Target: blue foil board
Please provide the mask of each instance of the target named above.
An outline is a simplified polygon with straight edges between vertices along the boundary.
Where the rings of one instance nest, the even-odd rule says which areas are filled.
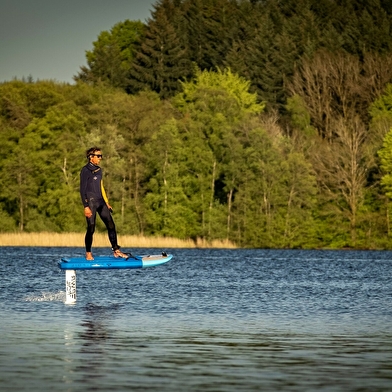
[[[173,255],[169,254],[167,256],[157,255],[137,255],[128,259],[116,258],[113,256],[97,256],[91,261],[86,260],[84,257],[66,258],[62,258],[58,265],[61,270],[82,270],[105,269],[132,269],[152,267],[166,263],[172,259]]]

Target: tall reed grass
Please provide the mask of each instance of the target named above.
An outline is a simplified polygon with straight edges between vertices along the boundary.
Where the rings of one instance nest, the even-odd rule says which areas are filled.
[[[51,233],[47,232],[33,233],[22,233],[0,233],[0,246],[25,246],[48,247],[84,247],[84,233]],[[118,239],[122,248],[159,248],[163,249],[170,248],[236,248],[235,244],[228,241],[223,241],[215,240],[208,242],[201,239],[194,241],[190,239],[184,240],[174,238],[158,237],[133,236],[127,235],[121,236],[121,234]],[[111,247],[107,235],[103,233],[95,233],[93,247]]]

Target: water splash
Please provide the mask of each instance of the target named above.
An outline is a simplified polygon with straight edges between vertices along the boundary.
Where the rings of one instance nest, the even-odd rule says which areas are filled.
[[[44,302],[59,301],[64,302],[66,297],[66,293],[64,291],[60,291],[58,292],[43,292],[39,295],[36,294],[30,295],[23,299],[27,302]]]

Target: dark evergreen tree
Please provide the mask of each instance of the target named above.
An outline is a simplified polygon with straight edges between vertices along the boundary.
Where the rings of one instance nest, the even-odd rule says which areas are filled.
[[[238,29],[238,25],[239,9],[236,1],[228,0],[186,0],[182,6],[183,19],[183,23],[179,26],[188,52],[189,59],[197,65],[202,70],[213,70],[224,65],[224,59],[234,40],[237,35]]]
[[[282,106],[285,102],[284,83],[285,79],[290,77],[293,71],[293,65],[295,60],[298,56],[296,47],[290,34],[286,31],[285,27],[281,27],[279,32],[278,26],[274,21],[279,19],[276,9],[273,9],[258,18],[257,22],[250,23],[253,34],[250,30],[245,33],[248,39],[244,42],[236,42],[228,53],[225,60],[225,64],[233,70],[251,81],[251,90],[257,93],[260,100],[267,102],[267,110],[273,108]],[[275,15],[271,14],[275,11]]]
[[[126,69],[122,67],[121,54],[119,49],[115,44],[111,44],[103,48],[97,48],[95,52],[96,56],[97,56],[94,62],[89,62],[89,66],[81,66],[81,71],[74,78],[75,81],[81,81],[93,84],[101,82],[107,83],[115,87],[125,88],[127,84],[127,77],[128,73]]]
[[[168,15],[170,9],[174,11],[173,4],[170,0],[163,0],[155,6],[155,10],[152,14],[154,18],[149,20],[143,41],[140,46],[130,72],[130,81],[127,91],[133,93],[145,89],[149,89],[158,93],[161,98],[167,98],[175,94],[180,88],[180,80],[181,80],[191,75],[191,64],[186,55],[186,50],[182,46]]]

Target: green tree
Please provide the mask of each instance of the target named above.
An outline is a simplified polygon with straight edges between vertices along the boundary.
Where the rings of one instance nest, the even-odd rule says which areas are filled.
[[[243,116],[247,114],[256,114],[262,112],[264,105],[263,103],[258,103],[256,94],[249,93],[250,82],[244,78],[240,77],[229,69],[222,70],[218,69],[216,72],[204,70],[196,70],[195,76],[193,80],[189,82],[182,82],[183,91],[174,98],[174,102],[182,111],[186,111],[190,107],[194,107],[200,99],[200,93],[211,91],[223,91],[227,94],[229,98],[233,100],[236,106],[235,110],[238,110]]]
[[[198,233],[198,210],[195,209],[192,200],[193,192],[197,192],[197,188],[190,183],[194,182],[191,174],[187,173],[188,165],[184,165],[184,161],[188,156],[180,137],[176,121],[173,119],[160,127],[159,131],[155,133],[147,150],[150,152],[149,167],[156,173],[151,178],[149,182],[148,191],[145,198],[145,204],[148,206],[147,221],[149,225],[149,231],[153,234],[158,234],[166,236],[181,238],[195,238]]]
[[[387,196],[392,200],[392,128],[387,134],[384,139],[383,147],[380,149],[379,154],[381,162],[381,168],[385,174],[382,178],[381,182],[385,189]]]
[[[32,215],[38,201],[38,193],[40,189],[40,180],[35,151],[40,142],[39,136],[29,133],[29,127],[35,118],[42,118],[45,114],[47,108],[63,100],[60,91],[62,87],[52,82],[29,83],[17,81],[0,84],[0,136],[2,144],[7,150],[0,159],[0,171],[2,178],[2,188],[0,192],[3,205],[13,221],[17,222],[18,226],[21,231],[28,229],[28,223],[34,221]]]
[[[126,122],[122,128],[122,133],[124,140],[124,144],[121,151],[124,159],[124,177],[122,177],[121,187],[119,183],[117,188],[122,190],[121,203],[121,211],[124,227],[129,233],[136,234],[145,234],[148,226],[146,214],[148,214],[144,200],[145,193],[149,191],[146,185],[150,180],[151,175],[148,169],[148,162],[156,156],[156,151],[151,152],[150,147],[154,135],[167,120],[173,116],[173,109],[171,105],[165,101],[161,101],[156,93],[148,92],[144,92],[131,97],[130,96],[128,109],[126,113]]]
[[[80,197],[78,196],[79,176],[78,158],[83,154],[83,148],[80,144],[81,137],[85,131],[83,118],[78,108],[71,101],[48,109],[45,118],[35,120],[27,127],[23,142],[28,143],[30,160],[29,165],[33,178],[38,181],[39,187],[36,191],[36,199],[34,203],[34,219],[30,219],[25,228],[30,231],[40,231],[44,230],[61,231],[78,231],[83,224],[82,214],[75,214],[75,211],[80,210]]]
[[[390,214],[392,203],[391,204],[392,194],[392,156],[391,152],[392,146],[392,128],[385,136],[382,148],[379,150],[378,154],[380,158],[380,165],[383,175],[381,179],[381,184],[386,195],[388,199],[386,215],[387,225],[387,232],[389,237],[391,234],[391,219]]]
[[[191,139],[200,155],[196,158],[202,165],[189,168],[190,172],[194,173],[199,182],[199,188],[204,191],[198,194],[198,199],[202,201],[200,215],[203,237],[210,241],[217,234],[220,238],[230,236],[233,200],[240,174],[237,168],[237,159],[241,159],[241,140],[242,136],[240,124],[251,116],[258,115],[263,109],[265,105],[257,103],[256,95],[249,92],[249,82],[228,70],[222,71],[218,69],[217,72],[196,70],[194,81],[183,83],[183,92],[179,94],[173,99],[173,103],[182,111],[184,118],[189,118],[191,123],[187,125],[188,132],[197,135],[199,142]],[[187,141],[191,138],[187,135]],[[203,147],[205,151],[203,156]]]
[[[244,155],[246,164],[241,167],[242,172],[235,197],[233,207],[234,211],[233,234],[230,239],[244,246],[255,247],[275,247],[300,248],[315,245],[315,227],[314,214],[317,188],[314,174],[310,165],[305,160],[302,154],[295,151],[288,140],[284,138],[274,141],[263,128],[254,128],[247,133],[247,142],[244,147]]]
[[[27,135],[29,136],[19,138],[13,149],[12,153],[7,160],[4,160],[1,168],[2,173],[2,182],[1,197],[5,200],[8,207],[13,213],[17,222],[20,231],[24,231],[29,219],[29,210],[37,204],[37,196],[39,188],[39,181],[36,175],[34,164],[34,149],[38,142],[34,135]]]
[[[379,135],[378,140],[381,140],[380,146],[385,136],[389,131],[392,126],[392,84],[387,84],[384,93],[379,97],[371,104],[369,112],[371,117],[371,128],[376,135]]]
[[[99,34],[97,41],[93,42],[93,50],[86,52],[87,66],[81,66],[81,70],[74,78],[75,81],[81,81],[93,84],[101,82],[107,83],[112,86],[124,89],[128,86],[130,68],[135,56],[136,47],[144,33],[145,25],[139,21],[135,21],[125,20],[114,25],[110,31],[104,31]]]

